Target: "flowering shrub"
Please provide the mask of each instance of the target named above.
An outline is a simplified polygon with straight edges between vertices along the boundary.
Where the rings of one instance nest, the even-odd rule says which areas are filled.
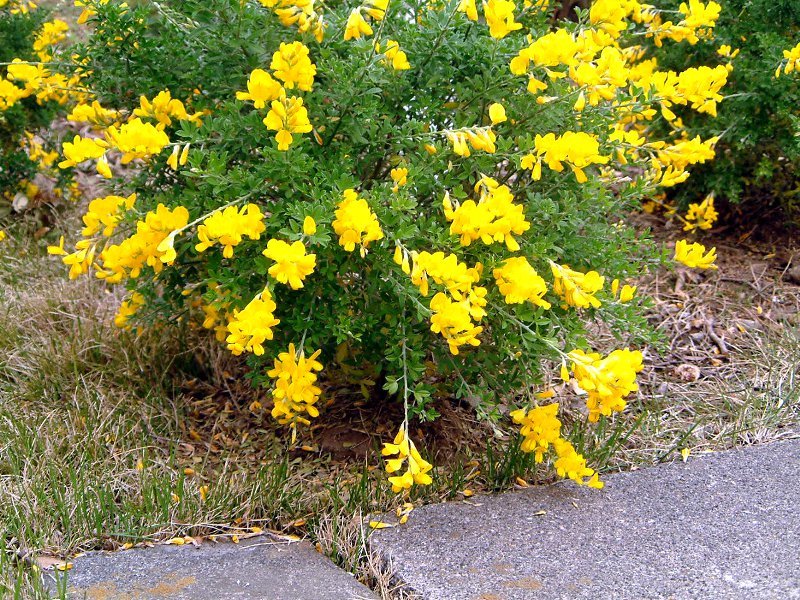
[[[794,0],[726,0],[715,29],[715,38],[703,38],[693,46],[680,44],[662,48],[661,63],[666,67],[700,66],[715,62],[727,64],[730,71],[726,88],[727,99],[717,119],[696,118],[696,114],[683,114],[683,124],[691,134],[706,137],[718,136],[717,158],[697,168],[686,185],[675,190],[675,196],[682,208],[712,192],[724,203],[748,203],[739,209],[749,223],[758,216],[769,222],[782,221],[773,217],[776,208],[796,222],[800,215],[800,177],[800,147],[796,134],[800,129],[800,90],[791,51],[800,41],[800,4]],[[732,210],[723,205],[722,215]]]
[[[320,413],[318,373],[346,365],[366,366],[388,394],[403,399],[406,418],[396,437],[383,450],[395,492],[431,482],[430,466],[410,439],[408,419],[435,419],[437,396],[467,397],[482,417],[498,418],[501,403],[523,404],[533,386],[549,388],[560,378],[586,397],[586,416],[592,423],[624,409],[642,364],[642,352],[623,347],[604,356],[591,350],[590,324],[608,322],[624,346],[645,341],[650,335],[636,309],[635,288],[623,282],[657,260],[651,245],[620,220],[645,195],[688,179],[691,166],[713,159],[717,137],[688,136],[678,113],[714,115],[729,71],[723,66],[661,71],[641,42],[694,44],[711,34],[720,6],[693,0],[672,14],[633,0],[598,0],[575,21],[552,28],[547,0],[517,6],[509,0],[426,2],[376,0],[336,7],[305,0],[196,0],[130,5],[112,0],[83,0],[83,18],[93,33],[75,51],[76,76],[93,95],[75,96],[68,119],[85,124],[83,133],[64,139],[59,167],[67,173],[91,167],[108,180],[109,195],[91,201],[80,234],[49,249],[69,266],[70,277],[92,275],[129,290],[115,322],[124,328],[159,320],[187,322],[213,331],[219,343],[247,358],[254,383],[272,389],[273,416],[295,436]],[[540,404],[557,393],[547,388],[531,406],[512,413],[525,439],[523,447],[542,462],[552,447],[554,471],[581,484],[603,485],[561,428],[558,403]],[[690,254],[699,267],[710,259]]]
[[[42,65],[59,62],[69,26],[59,19],[47,20],[47,14],[33,2],[17,0],[0,0],[0,132],[0,220],[13,209],[18,211],[43,201],[54,201],[62,197],[77,196],[78,191],[73,181],[56,167],[59,156],[58,145],[47,135],[41,134],[70,99],[74,101],[81,97],[76,88],[77,80]]]

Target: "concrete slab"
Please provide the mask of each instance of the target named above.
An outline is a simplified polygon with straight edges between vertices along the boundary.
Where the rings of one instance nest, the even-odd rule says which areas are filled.
[[[687,464],[679,463],[605,477],[606,487],[599,491],[580,488],[567,482],[489,497],[472,497],[469,503],[448,503],[416,509],[405,526],[377,531],[371,536],[370,547],[392,562],[397,577],[425,600],[622,599],[720,600],[800,598],[800,439],[688,459]]]
[[[274,543],[264,536],[244,540],[239,544],[206,542],[199,547],[166,545],[111,553],[95,551],[73,561],[74,567],[66,573],[70,599],[101,600],[255,600],[376,600],[377,596],[306,543]]]

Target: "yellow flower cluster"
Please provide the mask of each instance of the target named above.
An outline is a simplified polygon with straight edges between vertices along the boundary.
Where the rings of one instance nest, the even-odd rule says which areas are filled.
[[[496,150],[496,136],[490,126],[488,127],[481,127],[465,128],[447,131],[446,136],[453,146],[453,150],[458,156],[467,157],[471,156],[470,145],[473,150],[484,151],[488,153],[494,153]]]
[[[72,110],[67,116],[67,120],[77,123],[90,123],[100,125],[106,125],[111,123],[119,117],[119,111],[104,108],[96,99],[90,103],[79,103],[74,106]]]
[[[251,352],[259,357],[264,354],[263,342],[274,338],[273,328],[281,322],[274,315],[276,307],[269,290],[265,288],[262,292],[252,299],[250,303],[242,310],[234,310],[227,327],[229,332],[226,340],[228,349],[235,355],[240,355],[244,352]]]
[[[554,403],[543,406],[537,406],[527,411],[523,409],[512,411],[510,415],[515,423],[522,426],[520,432],[523,437],[521,448],[525,453],[533,452],[535,463],[543,462],[545,453],[552,447],[556,453],[556,460],[554,465],[559,476],[573,480],[577,484],[599,489],[603,487],[603,483],[599,479],[599,475],[592,469],[587,467],[585,458],[575,450],[572,444],[561,437],[561,423],[557,416],[559,404]]]
[[[95,138],[85,138],[75,135],[72,142],[64,142],[62,146],[63,161],[59,162],[58,166],[62,169],[73,167],[87,160],[99,158],[104,155],[108,145],[104,140]]]
[[[344,40],[358,39],[364,36],[372,36],[373,30],[365,15],[376,21],[382,21],[386,13],[388,5],[388,0],[368,0],[368,1],[352,10],[345,25]]]
[[[255,69],[250,75],[246,92],[237,92],[236,97],[240,100],[252,100],[256,109],[264,108],[270,102],[270,110],[263,120],[264,125],[270,130],[275,131],[279,151],[287,151],[293,142],[293,135],[311,132],[313,128],[309,120],[307,110],[301,97],[286,95],[286,90],[312,91],[316,68],[310,59],[308,47],[300,42],[282,43],[278,50],[274,52],[270,66],[275,77],[261,69]]]
[[[370,242],[382,239],[384,235],[377,218],[370,208],[366,200],[358,197],[354,189],[346,189],[343,193],[343,200],[339,203],[335,213],[335,218],[332,224],[335,232],[339,237],[339,244],[348,252],[354,251],[356,245],[360,245],[360,252],[362,257],[366,256],[367,249]]]
[[[787,75],[793,72],[800,72],[800,42],[795,46],[788,50],[783,50],[783,57],[786,62],[779,65],[775,72],[775,78],[779,77],[782,70],[785,75]]]
[[[134,193],[126,197],[111,195],[94,199],[89,203],[88,208],[83,217],[83,221],[85,226],[81,233],[85,237],[91,237],[102,231],[103,236],[110,237],[113,233],[122,218],[124,212],[132,209],[136,200],[136,194]]]
[[[162,130],[150,123],[144,122],[137,117],[120,126],[112,125],[106,131],[106,138],[108,143],[122,152],[121,164],[127,164],[136,159],[147,159],[160,153],[169,143],[169,138]]]
[[[441,334],[447,342],[451,353],[455,355],[459,355],[459,347],[464,345],[477,346],[481,343],[476,337],[483,331],[483,327],[474,325],[471,319],[471,311],[472,305],[468,299],[455,301],[440,291],[431,300],[430,307],[432,312],[431,319],[431,331]]]
[[[113,321],[116,327],[123,328],[129,327],[128,323],[129,319],[137,313],[146,303],[144,296],[138,292],[133,292],[129,300],[126,300],[122,302]]]
[[[574,446],[568,441],[560,438],[554,442],[553,446],[558,457],[554,465],[559,476],[570,479],[579,485],[585,485],[591,488],[600,489],[605,485],[599,479],[599,474],[592,469],[586,466],[585,458],[575,450]]]
[[[31,63],[15,58],[7,68],[7,77],[8,81],[0,80],[0,97],[0,109],[8,108],[20,99],[35,95],[38,104],[42,104],[49,101],[53,101],[63,105],[70,99],[81,101],[86,97],[86,92],[80,86],[81,76],[77,72],[68,78],[64,75],[59,73],[51,73],[44,65]],[[10,82],[15,81],[23,84],[21,89]]]
[[[716,2],[711,1],[705,4],[700,0],[689,0],[688,4],[684,2],[679,6],[679,12],[683,15],[683,19],[677,23],[670,21],[662,22],[660,15],[655,14],[650,21],[648,27],[648,37],[652,37],[656,46],[660,48],[665,38],[678,42],[686,41],[692,45],[696,44],[700,39],[709,37],[711,32],[715,25],[722,7]]]
[[[176,232],[184,228],[188,224],[189,214],[185,207],[179,206],[172,210],[162,204],[158,204],[156,211],[147,212],[144,221],[137,222],[136,232],[117,245],[107,246],[100,254],[101,267],[96,276],[111,283],[118,283],[126,277],[137,278],[145,265],[152,267],[156,273],[160,272],[165,264],[171,264],[175,257],[175,252],[172,246]]]
[[[530,223],[525,219],[523,206],[513,202],[514,198],[507,186],[498,184],[496,180],[483,176],[475,186],[475,191],[480,194],[478,202],[469,199],[454,208],[448,194],[443,201],[445,218],[451,222],[450,234],[459,235],[461,244],[467,246],[479,239],[487,245],[497,242],[505,243],[509,251],[517,251],[520,247],[514,236],[521,235],[530,228]]]
[[[325,26],[323,16],[316,9],[315,0],[258,0],[264,7],[272,9],[283,26],[297,26],[299,33],[312,32],[318,42],[323,42]]]
[[[551,304],[543,298],[547,291],[547,286],[544,280],[529,263],[525,257],[512,257],[504,261],[501,267],[494,269],[493,273],[500,291],[508,304],[520,304],[528,301],[537,306],[547,309],[551,308]]]
[[[35,2],[28,0],[0,0],[0,8],[8,7],[10,14],[26,14],[37,8],[37,4]]]
[[[316,68],[310,59],[308,47],[300,42],[296,41],[289,43],[281,42],[278,50],[273,55],[270,67],[276,78],[282,81],[285,89],[295,89],[308,92],[312,90]]]
[[[602,302],[593,295],[603,289],[605,278],[595,271],[584,273],[572,270],[566,265],[558,265],[550,260],[551,269],[554,279],[553,289],[555,293],[563,299],[566,304],[577,308],[600,307]]]
[[[579,183],[587,182],[587,177],[582,169],[592,164],[606,164],[610,158],[599,154],[599,142],[596,136],[582,132],[567,131],[561,137],[549,132],[544,136],[537,134],[534,141],[536,154],[529,154],[522,158],[521,167],[532,170],[532,179],[537,182],[541,177],[543,160],[553,171],[562,172],[564,167],[562,163],[566,163],[573,171]]]
[[[535,452],[534,458],[537,463],[542,461],[551,444],[555,443],[560,437],[562,424],[557,417],[559,403],[553,403],[548,405],[535,407],[527,411],[520,409],[511,412],[510,415],[515,423],[522,426],[520,432],[524,439],[520,448],[525,452]]]
[[[605,357],[597,353],[586,353],[579,349],[571,351],[568,355],[573,364],[572,371],[578,386],[588,394],[587,401],[590,422],[597,422],[600,415],[610,416],[614,412],[623,411],[626,405],[624,398],[632,392],[637,390],[636,375],[643,368],[641,352],[627,349],[615,350]]]
[[[487,290],[483,287],[474,285],[479,281],[482,265],[478,264],[473,269],[459,261],[455,254],[445,256],[443,252],[429,253],[427,251],[410,253],[413,265],[409,265],[409,254],[398,245],[395,249],[394,260],[419,288],[422,295],[427,296],[429,292],[429,277],[438,285],[444,286],[445,292],[436,293],[430,302],[431,316],[431,331],[441,334],[447,342],[451,353],[455,355],[459,354],[459,346],[468,345],[476,346],[480,343],[476,336],[482,332],[482,327],[474,325],[473,319],[479,322],[486,314],[485,310]]]
[[[432,484],[432,479],[428,473],[432,470],[432,465],[421,457],[413,442],[408,436],[406,423],[399,430],[392,443],[384,442],[382,452],[383,457],[397,457],[386,460],[386,471],[390,474],[400,471],[405,463],[406,469],[403,474],[389,477],[393,492],[397,493],[411,488],[413,484],[424,485]]]
[[[287,284],[294,290],[302,288],[304,279],[313,272],[316,265],[316,254],[307,254],[303,242],[298,240],[290,244],[282,240],[270,239],[262,254],[276,262],[269,268],[268,273],[280,283]]]
[[[401,246],[396,246],[394,261],[404,267],[404,271],[409,273],[413,284],[419,288],[422,295],[426,297],[429,293],[429,284],[428,277],[432,278],[436,284],[441,285],[458,301],[468,297],[474,283],[478,282],[480,278],[480,267],[470,268],[464,263],[460,262],[455,254],[446,255],[442,252],[436,252],[432,254],[426,251],[419,253],[411,252],[412,266],[408,272],[408,259],[405,253],[401,253]]]
[[[285,95],[271,103],[271,109],[263,121],[264,125],[269,129],[277,132],[275,138],[278,143],[278,150],[286,151],[293,142],[293,134],[309,133],[313,128],[308,118],[307,110],[303,103],[303,99],[298,97],[286,97]]]
[[[717,103],[724,99],[719,92],[727,82],[729,71],[723,64],[712,68],[705,66],[689,68],[679,73],[672,71],[657,71],[637,81],[637,85],[646,91],[652,91],[662,108],[661,113],[669,121],[674,121],[677,117],[669,108],[674,105],[687,105],[701,113],[706,113],[716,117],[717,111]]]
[[[717,266],[714,263],[716,259],[716,248],[712,248],[706,254],[706,249],[704,245],[697,243],[690,243],[686,240],[680,240],[676,243],[674,259],[675,260],[691,268],[706,269],[716,270]]]
[[[276,381],[272,393],[274,404],[271,414],[282,425],[289,424],[292,431],[292,442],[296,441],[296,429],[298,424],[310,425],[310,421],[303,414],[313,418],[319,416],[319,411],[315,405],[318,401],[321,393],[320,388],[315,385],[317,378],[315,371],[321,371],[324,366],[317,360],[322,350],[316,350],[310,357],[306,358],[302,349],[298,355],[294,344],[289,344],[288,351],[280,353],[274,360],[274,368],[268,371],[267,375]]]
[[[400,47],[397,41],[391,40],[387,40],[383,53],[385,58],[384,63],[396,70],[409,70],[411,67],[406,54]],[[381,52],[381,43],[375,42],[375,52]]]
[[[191,115],[187,112],[183,102],[178,99],[172,97],[169,90],[163,90],[156,95],[152,100],[148,100],[145,95],[140,97],[140,107],[133,111],[133,116],[144,118],[152,118],[158,121],[161,129],[172,124],[172,119],[194,122],[198,122],[203,114],[197,113]]]
[[[63,236],[58,246],[48,246],[48,253],[62,256],[63,263],[70,267],[69,276],[75,278],[87,272],[94,265],[96,269],[96,276],[110,283],[118,283],[127,277],[137,278],[146,264],[159,273],[165,264],[171,263],[175,256],[171,243],[176,232],[187,225],[189,217],[188,209],[181,206],[171,209],[159,203],[156,210],[147,213],[144,220],[137,222],[137,231],[119,244],[106,246],[100,253],[96,264],[97,242],[89,238],[79,240],[75,245],[75,253],[66,253]],[[111,196],[100,200],[89,212],[84,231],[98,232],[102,224],[105,231],[113,231],[121,217],[121,212],[132,206],[136,196],[125,198]]]
[[[717,136],[704,141],[697,136],[692,139],[686,139],[670,145],[660,141],[648,145],[656,150],[656,154],[651,158],[650,164],[651,168],[650,178],[655,182],[664,187],[673,186],[686,180],[690,176],[687,167],[696,164],[701,164],[714,158],[715,154],[714,146],[718,140]]]
[[[33,49],[37,54],[41,61],[46,62],[52,59],[52,54],[47,50],[51,47],[65,40],[69,27],[66,22],[59,19],[43,23],[42,28],[37,34],[33,44]]]
[[[684,231],[695,231],[698,229],[706,230],[711,229],[719,216],[714,206],[714,194],[710,193],[701,203],[691,203],[684,218],[685,222]]]
[[[521,29],[522,25],[515,21],[514,11],[516,7],[515,3],[510,0],[488,0],[483,2],[484,16],[486,23],[489,27],[489,32],[492,37],[496,39],[501,39],[510,33]],[[476,0],[462,0],[456,10],[465,14],[468,19],[472,21],[478,21],[478,14]]]
[[[258,240],[265,229],[263,221],[264,216],[257,204],[249,203],[240,209],[235,206],[229,206],[222,210],[218,210],[205,219],[202,224],[198,227],[197,234],[200,241],[194,248],[199,252],[203,252],[217,243],[223,246],[223,257],[228,258],[233,258],[233,248],[241,243],[245,236],[253,240]]]

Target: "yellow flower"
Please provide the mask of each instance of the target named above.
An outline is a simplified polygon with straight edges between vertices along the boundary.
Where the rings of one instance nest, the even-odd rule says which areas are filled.
[[[314,219],[310,216],[305,216],[303,223],[303,234],[307,236],[312,236],[316,233],[317,229],[317,225]]]
[[[511,412],[510,415],[516,424],[522,425],[520,432],[524,439],[520,448],[525,452],[535,452],[534,458],[537,463],[542,461],[551,444],[555,443],[560,437],[561,423],[557,416],[559,404],[554,403],[549,405],[535,407],[526,412],[522,409]]]
[[[255,69],[250,74],[247,85],[247,92],[240,91],[236,93],[236,98],[240,100],[252,100],[256,109],[264,108],[269,102],[277,99],[281,96],[282,88],[281,84],[277,81],[267,72],[261,69]]]
[[[594,353],[587,354],[580,350],[574,350],[568,354],[573,364],[572,372],[579,387],[587,393],[587,407],[589,411],[589,422],[596,422],[600,415],[610,416],[614,412],[622,411],[626,406],[624,399],[630,393],[637,390],[636,375],[643,368],[641,352],[623,349],[614,351],[604,358],[600,354]]]
[[[551,308],[551,304],[542,298],[548,290],[544,280],[528,262],[525,257],[513,257],[504,261],[501,267],[494,269],[493,274],[497,282],[500,291],[508,304],[520,304],[528,300],[535,305],[547,309]]]
[[[7,234],[4,230],[0,229],[0,242],[5,241],[3,240],[7,239]]]
[[[138,292],[133,292],[130,299],[122,302],[114,319],[115,326],[122,328],[128,327],[128,322],[130,318],[136,314],[141,307],[145,305],[146,302],[144,296]]]
[[[264,355],[264,341],[273,339],[274,334],[272,329],[281,322],[273,316],[276,306],[268,289],[265,289],[255,297],[244,309],[234,311],[228,326],[229,334],[226,339],[228,349],[235,355],[239,355],[246,351],[259,356]]]
[[[711,229],[718,217],[718,214],[714,207],[714,194],[710,193],[701,203],[690,203],[685,219],[684,231],[694,231],[698,229],[706,230]]]
[[[775,73],[775,77],[779,77],[782,69],[784,74],[789,74],[796,71],[800,72],[800,43],[788,50],[783,50],[783,57],[787,64],[780,64]]]
[[[168,89],[160,92],[150,101],[144,96],[140,96],[140,107],[134,110],[133,114],[139,117],[156,119],[162,127],[171,125],[173,117],[179,120],[198,120],[201,115],[199,113],[191,116],[188,114],[183,104],[180,100],[172,98]]]
[[[706,249],[704,245],[697,243],[690,243],[686,240],[680,240],[676,243],[674,259],[675,260],[691,268],[706,269],[718,269],[714,262],[716,259],[716,248],[712,248],[706,254]]]
[[[137,117],[119,127],[113,125],[106,130],[106,140],[112,146],[120,150],[123,154],[121,162],[126,165],[135,159],[146,159],[161,152],[169,143],[169,138],[165,133],[150,123],[145,123]]]
[[[69,29],[67,23],[59,19],[54,19],[53,21],[45,22],[40,30],[37,34],[33,44],[33,49],[39,56],[42,61],[46,61],[50,59],[50,54],[44,50],[50,46],[55,45],[66,39],[66,33]]]
[[[501,104],[497,103],[492,103],[489,107],[489,116],[491,121],[493,125],[501,123],[507,120],[505,109]]]
[[[96,276],[110,283],[118,283],[126,277],[137,278],[145,266],[151,266],[157,274],[163,269],[164,265],[174,259],[174,248],[172,244],[177,231],[182,230],[188,223],[189,211],[181,205],[172,210],[160,203],[156,210],[147,213],[144,220],[137,222],[135,233],[116,245],[107,246],[99,256],[103,266],[98,268]],[[72,255],[63,257],[64,263],[69,264],[67,260]]]
[[[419,287],[422,295],[427,296],[429,292],[429,286],[428,277],[432,278],[436,284],[444,286],[447,292],[455,299],[459,301],[468,299],[473,287],[480,279],[480,267],[470,268],[466,263],[460,262],[455,254],[444,255],[441,251],[432,254],[426,251],[420,253],[412,252],[413,267],[409,272],[413,285]],[[399,246],[396,246],[395,262],[402,265],[404,259],[402,253],[398,257]]]
[[[562,298],[567,305],[579,308],[600,307],[602,303],[593,295],[603,288],[605,279],[595,271],[590,271],[586,273],[575,271],[564,265],[558,265],[550,260],[551,269],[554,279],[554,292]]]
[[[81,233],[85,237],[90,237],[100,232],[107,237],[111,236],[122,218],[125,212],[132,209],[136,200],[136,193],[124,197],[111,195],[94,199],[89,204],[87,211],[83,217],[84,227]]]
[[[335,219],[332,224],[335,232],[339,237],[339,244],[348,252],[352,252],[356,245],[360,245],[362,258],[366,254],[366,250],[370,242],[382,239],[384,236],[377,218],[370,208],[366,200],[359,198],[354,189],[348,189],[343,192],[343,198],[335,212]]]
[[[199,252],[203,252],[218,242],[223,247],[223,257],[232,259],[233,253],[233,247],[238,245],[246,235],[252,240],[257,240],[265,229],[263,221],[264,216],[258,205],[250,203],[240,209],[235,206],[229,206],[222,210],[217,210],[207,218],[203,222],[198,228],[197,234],[200,241],[194,248]]]
[[[275,386],[272,393],[274,404],[271,414],[282,425],[289,424],[292,430],[292,442],[296,437],[296,428],[298,424],[310,425],[309,419],[300,415],[306,414],[310,418],[319,416],[319,412],[315,405],[318,401],[321,391],[315,384],[317,377],[314,371],[321,371],[324,366],[317,360],[322,350],[316,350],[310,357],[306,358],[302,350],[298,354],[294,345],[289,343],[288,352],[281,352],[274,361],[274,368],[266,374],[275,380]]]
[[[104,153],[98,160],[95,166],[98,173],[99,174],[106,179],[111,179],[113,176],[113,174],[108,163],[107,158]]]
[[[277,132],[275,138],[278,143],[278,151],[286,151],[293,142],[293,133],[309,133],[313,128],[309,121],[307,110],[303,105],[302,97],[284,97],[271,103],[271,109],[263,121],[267,128]]]
[[[104,155],[107,145],[103,140],[94,138],[86,138],[76,135],[71,142],[64,142],[62,146],[62,153],[65,159],[58,164],[59,168],[63,169],[76,166],[86,160],[98,158]]]
[[[530,223],[525,219],[523,205],[514,204],[514,199],[508,187],[497,183],[494,179],[484,177],[475,185],[475,190],[480,192],[480,198],[477,203],[470,199],[461,204],[453,211],[445,210],[445,217],[451,222],[450,234],[460,235],[461,245],[468,246],[479,238],[486,246],[496,242],[504,242],[510,251],[517,251],[520,247],[514,236],[522,234],[530,228]]]
[[[489,0],[483,2],[484,14],[486,21],[489,26],[490,34],[494,39],[501,39],[513,31],[521,29],[522,25],[515,21],[514,14],[515,4],[510,0]]]
[[[303,91],[311,91],[316,73],[316,67],[309,58],[309,49],[299,41],[289,43],[281,43],[279,49],[273,55],[270,67],[273,71],[276,78],[284,82],[284,88],[289,89],[296,88]]]
[[[475,0],[460,0],[460,3],[457,9],[459,12],[463,12],[469,20],[474,21],[478,21],[478,15],[477,8]]]
[[[428,485],[433,482],[429,474],[433,466],[423,459],[407,433],[407,427],[405,423],[399,430],[392,443],[384,442],[382,452],[383,457],[397,457],[386,460],[386,471],[390,474],[398,472],[406,465],[406,471],[401,475],[389,477],[389,481],[392,485],[392,492],[397,493],[409,489],[415,484],[422,485]]]
[[[405,186],[407,182],[408,169],[403,167],[399,167],[391,170],[390,175],[395,184],[391,190],[396,193],[400,187]]]
[[[301,241],[296,241],[291,244],[281,240],[270,239],[262,255],[273,260],[277,263],[269,268],[269,274],[281,283],[288,284],[294,291],[303,287],[303,279],[313,272],[316,265],[316,254],[306,254],[305,247]]]
[[[16,86],[11,82],[4,79],[0,79],[0,110],[4,110],[14,105],[17,101],[30,95],[29,92]]]
[[[351,11],[346,23],[344,35],[344,40],[359,39],[363,36],[370,36],[373,34],[373,30],[369,23],[364,18],[361,11],[361,7],[357,7]]]
[[[400,49],[398,42],[391,40],[386,40],[386,49],[384,50],[385,62],[395,70],[407,70],[412,67],[408,61],[406,53]],[[380,52],[380,44],[376,42],[375,46],[376,52]]]
[[[430,306],[432,312],[430,329],[435,333],[439,333],[444,337],[448,344],[450,352],[454,355],[459,355],[459,347],[465,345],[478,346],[481,342],[476,338],[484,329],[480,326],[475,326],[471,320],[470,308],[470,301],[466,299],[461,301],[454,301],[445,294],[440,292],[435,295],[431,301]]]
[[[470,157],[470,151],[469,146],[476,150],[481,150],[489,153],[493,153],[497,150],[495,145],[496,137],[491,127],[476,127],[448,131],[446,134],[453,146],[453,151],[457,154],[464,157]]]
[[[603,487],[603,483],[599,481],[598,474],[592,469],[586,466],[585,458],[581,454],[577,453],[572,444],[566,440],[562,439],[557,439],[553,444],[558,456],[555,465],[557,472],[560,477],[569,478],[579,485],[585,485],[599,490]]]
[[[582,132],[567,131],[563,135],[556,137],[554,133],[549,133],[544,136],[537,134],[534,141],[536,156],[530,154],[523,157],[522,167],[533,170],[532,178],[537,181],[541,176],[541,165],[543,160],[551,170],[563,172],[563,163],[567,163],[573,171],[579,183],[588,181],[583,169],[592,164],[606,164],[609,160],[608,156],[599,155],[599,143],[596,136]]]
[[[119,116],[118,111],[103,108],[96,99],[90,104],[80,103],[75,106],[66,118],[71,121],[78,122],[87,122],[97,124],[105,124],[111,122]]]
[[[622,285],[621,291],[619,287],[620,283],[619,279],[614,279],[611,286],[612,294],[616,297],[619,291],[619,301],[623,303],[628,302],[634,298],[636,291],[637,287],[626,284]]]

